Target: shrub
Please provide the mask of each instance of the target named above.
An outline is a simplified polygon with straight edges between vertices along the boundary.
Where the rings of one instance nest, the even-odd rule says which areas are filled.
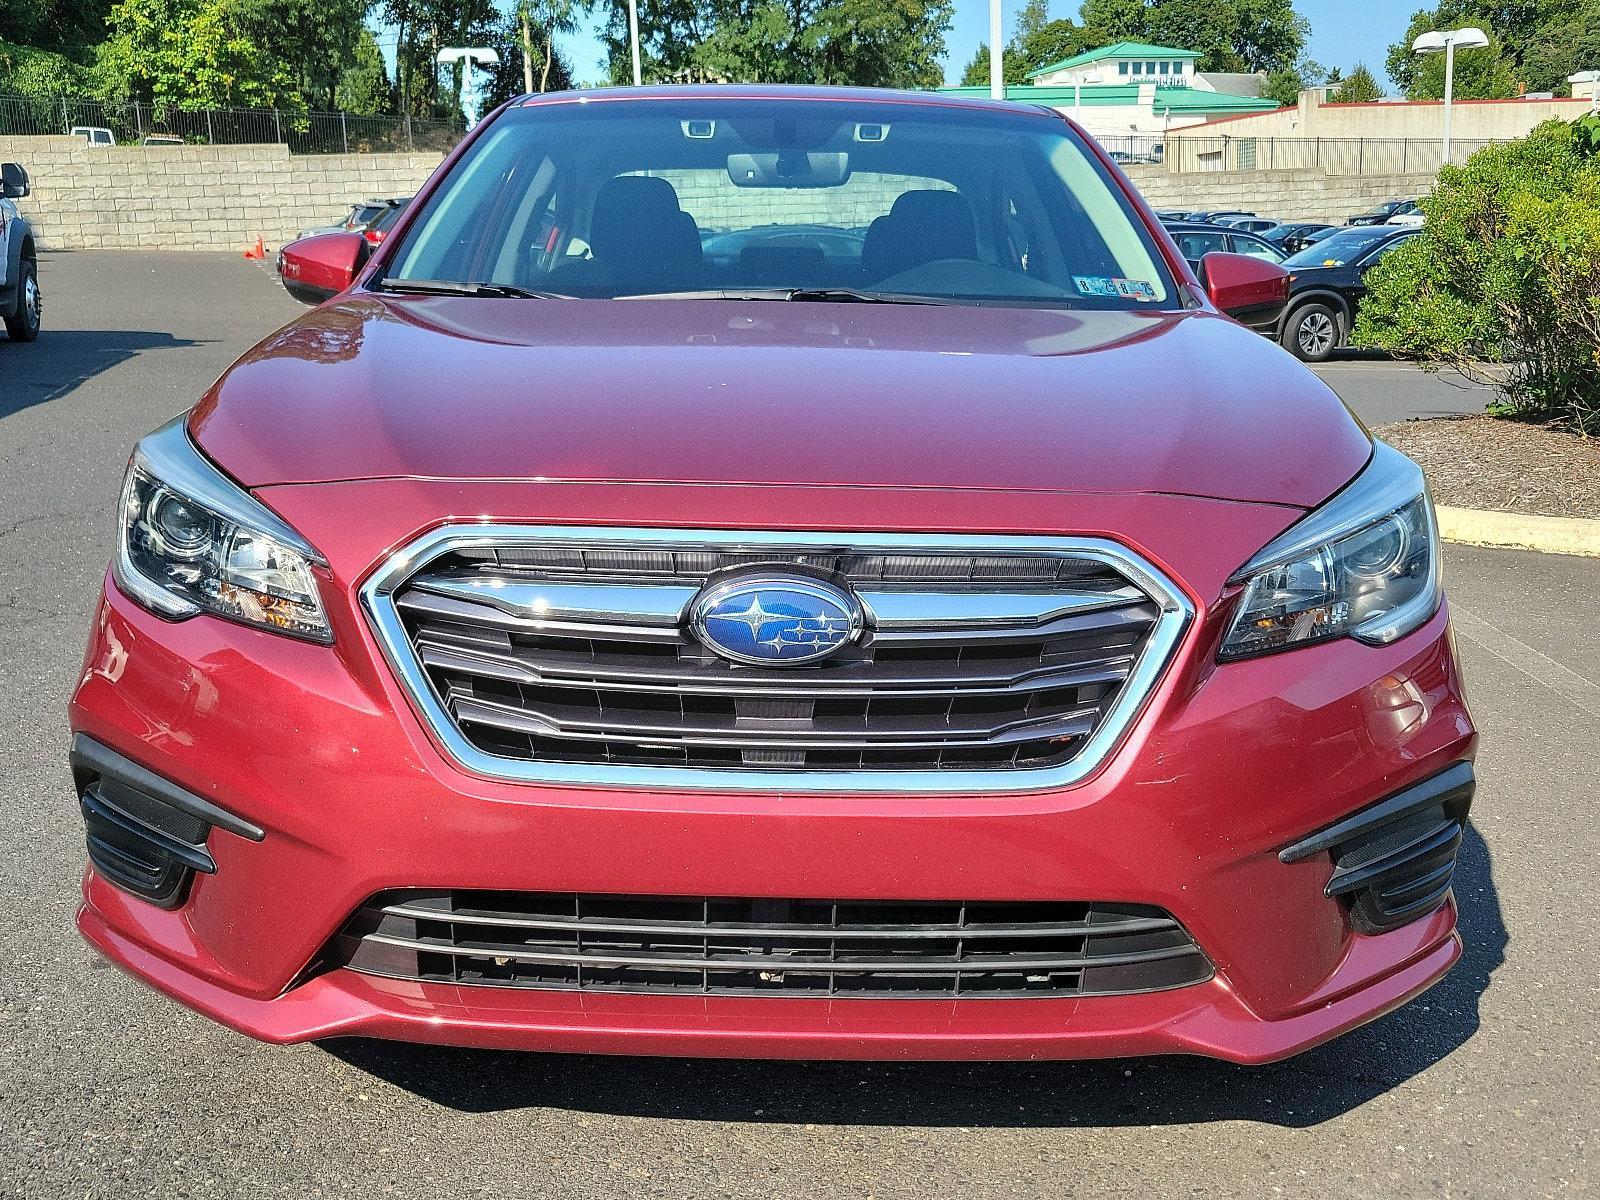
[[[1600,118],[1590,116],[1573,123],[1547,122],[1520,141],[1485,147],[1459,167],[1445,166],[1432,193],[1420,203],[1427,220],[1421,236],[1402,244],[1371,272],[1355,331],[1355,342],[1416,360],[1429,370],[1448,365],[1496,387],[1500,397],[1490,411],[1526,420],[1561,422],[1586,433],[1600,434]]]

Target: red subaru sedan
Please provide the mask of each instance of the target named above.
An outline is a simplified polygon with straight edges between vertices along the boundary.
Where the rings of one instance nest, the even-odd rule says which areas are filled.
[[[230,1027],[275,1043],[351,1035],[529,1050],[804,1058],[1062,1058],[1188,1052],[1253,1064],[1294,1054],[1407,1002],[1459,957],[1450,881],[1472,794],[1475,740],[1446,624],[1435,519],[1419,468],[1372,438],[1321,382],[1241,323],[1283,303],[1281,269],[1218,254],[1193,274],[1125,178],[1073,124],[1043,109],[866,91],[662,88],[520,98],[486,119],[439,170],[381,246],[333,233],[285,250],[285,284],[318,306],[247,353],[192,410],[137,445],[121,496],[120,538],[71,708],[72,764],[88,836],[81,933],[127,972]]]

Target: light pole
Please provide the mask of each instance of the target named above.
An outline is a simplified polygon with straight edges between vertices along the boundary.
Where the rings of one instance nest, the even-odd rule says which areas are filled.
[[[1074,119],[1081,127],[1082,123],[1082,107],[1081,103],[1082,87],[1085,83],[1093,85],[1103,82],[1103,76],[1093,70],[1074,77]]]
[[[1005,98],[1003,63],[1002,28],[1002,0],[990,0],[989,13],[989,26],[990,58],[989,62],[990,88],[991,99],[1000,100]]]
[[[1467,27],[1461,29],[1424,33],[1414,41],[1412,48],[1417,55],[1428,55],[1442,52],[1446,55],[1443,107],[1442,164],[1450,163],[1454,55],[1457,48],[1466,49],[1487,47],[1491,42],[1481,28]]]
[[[637,0],[629,0],[628,7],[633,84],[637,87],[642,85],[641,53],[640,44]]]
[[[459,62],[463,65],[462,91],[463,97],[463,108],[467,113],[467,126],[469,130],[477,123],[477,119],[468,109],[465,97],[470,94],[476,101],[476,88],[473,76],[474,64],[488,66],[497,65],[500,60],[497,50],[485,47],[449,47],[439,51],[436,56],[436,63],[441,65]]]
[[[1591,112],[1600,112],[1600,70],[1587,70],[1578,72],[1568,77],[1568,83],[1572,85],[1572,93],[1576,99],[1579,95],[1579,85],[1587,84],[1589,88],[1589,96],[1591,103]]]

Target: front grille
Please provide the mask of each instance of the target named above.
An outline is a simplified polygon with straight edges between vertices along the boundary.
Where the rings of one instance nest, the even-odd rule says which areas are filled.
[[[1134,993],[1185,986],[1211,978],[1212,966],[1180,924],[1164,910],[1148,906],[1062,902],[840,901],[658,897],[453,891],[399,891],[380,894],[355,914],[331,944],[321,964],[396,978],[455,984],[579,991],[878,998],[992,998]]]
[[[661,544],[625,544],[520,531],[520,538],[458,534],[411,558],[367,595],[395,659],[430,713],[480,765],[535,764],[550,768],[634,768],[759,773],[1004,774],[1068,766],[1142,699],[1129,684],[1143,665],[1146,689],[1182,628],[1183,612],[1173,592],[1100,550],[1040,549],[1032,538],[1022,552],[1001,542],[983,547],[829,546],[797,537],[758,547],[707,544],[660,532],[623,531]],[[869,613],[862,638],[826,661],[801,667],[735,664],[711,652],[689,631],[686,611],[703,585],[743,568],[797,569],[853,589]]]

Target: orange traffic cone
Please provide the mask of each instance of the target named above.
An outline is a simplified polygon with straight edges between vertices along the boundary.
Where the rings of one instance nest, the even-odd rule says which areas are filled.
[[[244,253],[244,259],[261,260],[265,258],[265,250],[262,238],[258,236],[253,247],[247,247]]]

